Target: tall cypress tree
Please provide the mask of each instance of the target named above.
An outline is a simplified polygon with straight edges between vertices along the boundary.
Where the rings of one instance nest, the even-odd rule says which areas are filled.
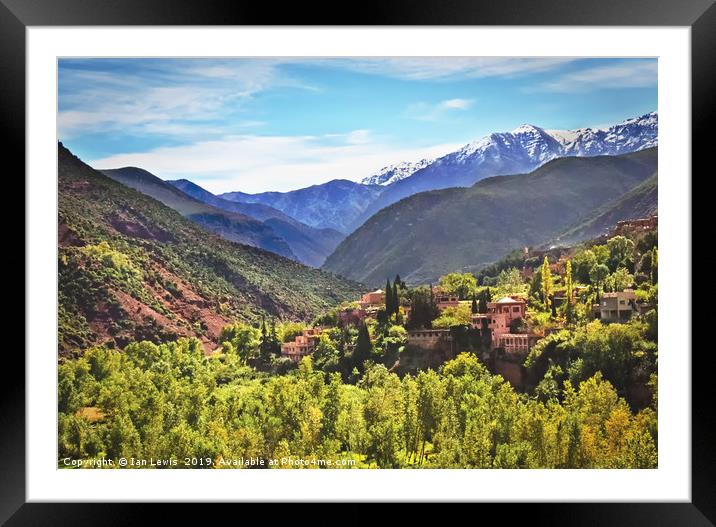
[[[482,291],[480,295],[478,310],[479,313],[483,314],[487,313],[487,308],[488,296],[489,288],[488,290]]]
[[[478,306],[475,294],[473,292],[471,310],[472,314],[477,314],[478,312]]]
[[[549,262],[545,254],[541,271],[541,290],[543,297],[546,310],[550,310],[552,306],[552,302],[553,282],[551,275],[551,271],[549,266]]]
[[[353,365],[362,373],[364,370],[364,362],[371,357],[373,349],[368,329],[364,321],[360,327],[358,333],[356,343],[353,354]]]
[[[400,303],[398,289],[398,282],[394,282],[393,285],[392,292],[393,310],[393,314],[397,316],[397,315],[399,311],[399,307]]]
[[[392,313],[393,305],[392,287],[389,279],[387,279],[385,289],[385,308],[387,316],[390,317]]]

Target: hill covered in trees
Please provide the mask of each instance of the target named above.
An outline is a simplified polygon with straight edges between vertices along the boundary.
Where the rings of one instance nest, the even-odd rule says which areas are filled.
[[[657,167],[657,148],[652,148],[630,154],[614,156],[560,158],[547,163],[532,173],[484,179],[469,188],[453,188],[416,194],[381,210],[343,241],[326,261],[324,268],[371,285],[380,285],[386,277],[398,274],[408,283],[425,283],[452,271],[476,271],[517,247],[543,243],[569,228],[586,220],[598,209],[626,194],[653,175]]]
[[[227,241],[206,231],[171,208],[148,196],[113,180],[85,164],[60,144],[58,151],[59,350],[61,354],[75,353],[100,343],[121,347],[134,340],[165,341],[184,336],[197,336],[208,350],[214,348],[224,325],[236,320],[257,321],[263,316],[305,319],[358,295],[359,285],[260,249]]]
[[[289,258],[296,258],[289,245],[268,226],[256,219],[237,211],[226,211],[192,197],[147,171],[135,166],[100,171],[105,175],[116,181],[154,198],[210,231],[228,240],[264,249]]]

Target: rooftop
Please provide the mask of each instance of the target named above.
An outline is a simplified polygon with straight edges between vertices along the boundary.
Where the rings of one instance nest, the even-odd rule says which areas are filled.
[[[525,301],[521,299],[517,299],[510,297],[506,296],[498,300],[497,303],[514,303],[523,302]]]

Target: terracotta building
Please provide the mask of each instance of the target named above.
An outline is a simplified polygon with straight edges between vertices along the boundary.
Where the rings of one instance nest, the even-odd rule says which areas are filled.
[[[539,338],[533,334],[516,334],[510,332],[510,327],[513,321],[526,318],[526,300],[516,297],[504,297],[495,302],[487,303],[487,313],[483,314],[478,313],[472,315],[472,326],[480,330],[483,325],[483,320],[487,320],[487,326],[492,332],[492,348],[503,348],[507,351],[525,351],[530,349]]]
[[[460,303],[458,296],[444,295],[439,295],[435,297],[436,306],[440,312],[444,311],[447,307],[458,307]]]
[[[283,343],[281,345],[281,355],[288,358],[294,362],[298,362],[304,357],[313,353],[320,338],[321,327],[305,329],[302,334],[295,337],[294,341]]]
[[[358,303],[361,309],[365,309],[369,307],[375,307],[380,306],[385,304],[385,292],[380,289],[363,294],[360,301]]]

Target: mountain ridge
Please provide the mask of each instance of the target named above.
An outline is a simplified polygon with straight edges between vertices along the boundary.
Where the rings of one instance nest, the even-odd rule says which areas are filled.
[[[618,155],[658,146],[658,113],[654,111],[622,122],[603,129],[583,128],[570,131],[548,131],[535,125],[525,124],[509,132],[494,132],[465,145],[456,151],[436,159],[433,163],[389,185],[350,225],[355,230],[371,216],[383,208],[415,193],[453,187],[468,187],[486,177],[530,172],[552,159],[568,156]]]
[[[373,286],[382,284],[387,277],[398,274],[409,283],[426,283],[448,272],[476,270],[518,247],[540,244],[588,217],[596,209],[625,194],[653,174],[656,169],[657,149],[651,148],[637,152],[616,156],[572,157],[553,159],[531,173],[488,177],[469,187],[432,190],[409,196],[381,210],[345,239],[328,258],[323,268]]]
[[[211,233],[162,202],[94,170],[58,143],[58,324],[60,354],[71,355],[98,343],[122,348],[129,341],[167,342],[182,336],[198,336],[208,353],[216,347],[224,325],[237,320],[257,323],[268,317],[290,320],[308,319],[358,295],[363,286],[262,249],[229,241]]]
[[[185,180],[170,180],[166,182],[194,198],[219,209],[243,214],[260,221],[267,225],[286,242],[291,250],[302,263],[315,267],[320,267],[327,257],[344,238],[344,234],[329,228],[318,228],[312,227],[295,219],[273,207],[260,203],[249,203],[226,200],[213,194],[195,183]]]
[[[121,167],[123,168],[101,170],[101,174],[158,200],[210,231],[223,237],[228,240],[265,249],[296,260],[296,256],[285,241],[275,233],[272,228],[249,216],[236,212],[228,212],[200,201],[190,196],[146,170],[136,167]]]

